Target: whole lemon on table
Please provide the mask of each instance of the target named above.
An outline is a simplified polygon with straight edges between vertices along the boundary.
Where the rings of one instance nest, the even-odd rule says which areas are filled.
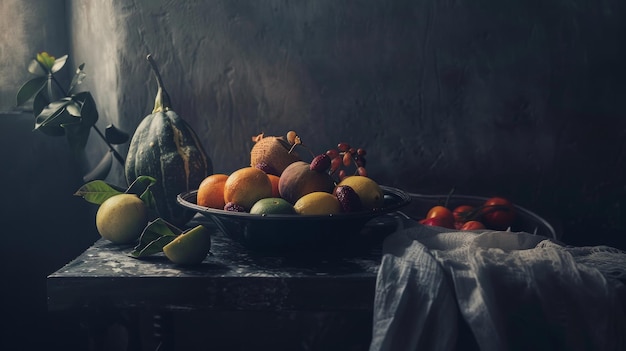
[[[341,205],[338,199],[332,194],[325,192],[313,192],[303,196],[295,202],[294,208],[297,213],[303,215],[328,215],[342,213]]]
[[[137,240],[140,236],[148,221],[148,211],[146,206],[142,200],[136,195],[132,194],[118,194],[107,199],[100,205],[96,214],[96,226],[99,233],[102,237],[116,244],[127,244]]]
[[[381,208],[384,204],[384,194],[380,186],[372,179],[365,176],[356,175],[352,176],[349,176],[343,179],[336,187],[346,185],[352,188],[358,195],[364,208],[369,209]]]

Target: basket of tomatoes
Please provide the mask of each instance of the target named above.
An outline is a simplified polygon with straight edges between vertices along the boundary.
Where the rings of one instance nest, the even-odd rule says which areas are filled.
[[[459,230],[481,230],[485,229],[520,232],[524,232],[558,239],[555,229],[548,221],[535,213],[503,197],[486,197],[454,194],[442,195],[428,195],[409,193],[411,197],[411,206],[402,212],[417,220],[421,225],[436,226]]]

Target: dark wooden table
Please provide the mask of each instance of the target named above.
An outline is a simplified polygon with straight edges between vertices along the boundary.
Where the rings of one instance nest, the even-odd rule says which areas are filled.
[[[200,265],[186,267],[174,265],[161,254],[144,259],[137,259],[129,256],[132,246],[117,246],[102,239],[96,242],[78,257],[47,278],[48,308],[52,315],[69,311],[89,316],[88,323],[110,320],[112,311],[149,311],[156,319],[174,312],[216,313],[220,311],[287,313],[299,311],[309,313],[356,313],[361,318],[371,316],[378,268],[380,260],[380,239],[393,230],[387,223],[374,230],[366,226],[364,244],[356,250],[339,254],[312,253],[307,255],[268,255],[251,252],[214,229],[211,253]],[[363,339],[364,345],[369,336],[364,334]],[[137,321],[130,318],[130,326]],[[131,327],[131,333],[140,333]]]

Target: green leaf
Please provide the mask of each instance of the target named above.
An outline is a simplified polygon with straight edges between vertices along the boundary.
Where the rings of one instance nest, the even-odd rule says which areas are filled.
[[[33,102],[33,112],[35,116],[38,116],[41,112],[50,102],[46,94],[42,88],[35,96]]]
[[[77,69],[70,85],[68,92],[71,92],[77,86],[81,84],[86,76],[86,74],[83,70],[85,64],[83,62]]]
[[[73,122],[72,117],[68,113],[64,113],[66,106],[73,101],[69,98],[65,98],[51,103],[46,106],[37,117],[35,121],[35,128],[33,129],[38,129],[43,126],[50,125],[60,126],[65,123],[69,123]]]
[[[73,117],[63,109],[58,111],[58,115],[52,116],[45,120],[38,117],[35,121],[35,126],[34,130],[42,131],[50,135],[63,135],[66,133],[61,134],[59,130],[59,134],[55,131],[67,124],[74,123],[78,120],[74,117]],[[52,134],[46,132],[53,130]],[[44,121],[41,124],[40,121]]]
[[[48,72],[50,71],[53,66],[55,62],[55,57],[50,55],[46,52],[41,52],[36,55],[36,58],[38,62],[42,64],[43,68]]]
[[[39,62],[35,59],[34,59],[29,63],[28,70],[31,74],[33,74],[39,76],[44,76],[44,78],[47,74],[47,73]]]
[[[36,77],[31,79],[22,85],[17,94],[16,99],[16,106],[21,106],[42,90],[45,85],[47,80],[47,76]]]
[[[39,116],[44,109],[49,105],[49,101],[44,89],[42,89],[36,95],[33,102],[33,111],[36,116]],[[35,130],[38,130],[47,135],[52,136],[61,136],[65,135],[65,129],[58,125],[41,125],[37,128],[37,124]],[[34,122],[37,123],[37,118]]]
[[[56,126],[50,125],[48,126],[43,126],[38,128],[37,130],[48,136],[57,137],[64,136],[66,131],[63,127],[59,126]]]
[[[77,135],[85,134],[85,132],[76,127],[74,131],[69,126],[80,123],[80,119],[73,116],[68,112],[66,107],[74,102],[69,98],[64,98],[60,100],[52,102],[42,109],[35,119],[35,126],[34,130],[42,131],[45,134],[52,136],[58,136],[65,135],[67,130],[68,131]],[[89,133],[81,138],[68,136],[68,139],[78,139],[73,143],[77,143],[84,140],[84,145]]]
[[[85,184],[76,191],[73,195],[82,197],[88,202],[99,205],[103,203],[107,199],[113,196],[124,193],[117,188],[101,180],[95,180],[89,182]]]
[[[159,218],[156,219],[148,224],[141,235],[139,243],[130,254],[132,257],[139,258],[156,254],[162,252],[163,247],[169,243],[182,233],[182,230]]]
[[[71,102],[71,103],[66,106],[66,111],[71,115],[75,117],[81,117],[81,107],[78,102],[74,101]]]
[[[149,212],[150,218],[154,218],[159,217],[158,209],[156,203],[156,201],[152,193],[148,187],[140,196],[140,199],[145,203],[148,208]]]
[[[113,124],[110,124],[106,127],[105,132],[105,138],[108,143],[115,145],[117,145],[125,143],[130,139],[129,134],[126,133],[115,127]]]
[[[95,101],[92,96],[90,92],[82,92],[73,96],[73,100],[82,102],[81,103],[80,115],[82,119],[82,123],[90,127],[96,124],[98,117],[98,113]]]
[[[64,56],[57,58],[51,68],[51,73],[55,73],[62,69],[66,62],[68,57],[68,55],[64,55]]]
[[[139,176],[131,184],[126,191],[126,193],[135,194],[139,196],[145,192],[149,187],[156,183],[156,179],[152,177],[148,176]]]
[[[138,195],[148,208],[150,212],[150,217],[153,218],[159,217],[158,210],[156,205],[156,201],[150,189],[151,186],[156,183],[156,179],[152,177],[148,176],[139,176],[128,188],[125,193],[129,193]]]

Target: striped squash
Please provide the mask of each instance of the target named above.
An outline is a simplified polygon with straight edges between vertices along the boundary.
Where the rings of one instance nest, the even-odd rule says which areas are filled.
[[[160,75],[152,58],[148,54],[148,60],[157,79],[158,87],[154,110],[140,122],[132,137],[125,163],[125,172],[126,180],[130,184],[139,176],[151,176],[157,180],[151,188],[156,203],[159,216],[174,225],[181,226],[191,219],[193,213],[179,205],[176,200],[177,195],[186,191],[197,189],[202,180],[213,172],[212,164],[196,134],[189,124],[171,109],[169,98],[163,87]]]

